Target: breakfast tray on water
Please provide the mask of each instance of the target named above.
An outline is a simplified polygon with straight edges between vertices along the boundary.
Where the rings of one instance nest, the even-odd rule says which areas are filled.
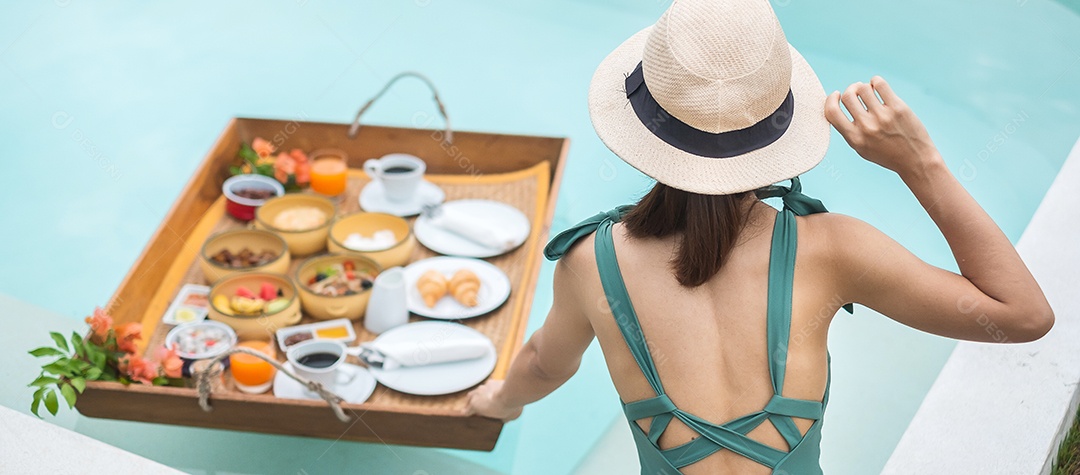
[[[491,338],[497,350],[497,364],[490,378],[503,379],[514,355],[521,346],[537,280],[541,254],[548,233],[568,143],[568,139],[454,131],[454,144],[444,143],[442,131],[364,125],[354,140],[347,137],[348,124],[238,118],[232,120],[196,172],[112,298],[107,309],[117,323],[142,322],[144,336],[142,351],[160,346],[171,326],[160,321],[181,286],[190,283],[209,285],[196,263],[200,248],[210,234],[247,225],[226,215],[221,188],[241,144],[261,136],[280,144],[279,149],[340,149],[348,153],[350,170],[346,192],[335,199],[339,216],[360,211],[358,195],[369,179],[360,169],[364,159],[405,152],[422,158],[427,164],[427,180],[443,189],[447,201],[474,198],[497,200],[519,209],[531,222],[530,236],[522,246],[506,254],[486,260],[506,272],[511,281],[512,293],[503,305],[488,315],[459,321]],[[248,395],[233,388],[228,377],[224,389],[211,395],[212,412],[202,411],[194,388],[131,385],[109,382],[89,382],[76,407],[85,416],[191,426],[397,444],[492,450],[503,425],[497,420],[463,415],[467,390],[442,396],[413,396],[380,385],[365,403],[341,405],[354,422],[341,423],[323,401],[276,398],[272,393]],[[358,343],[375,338],[359,321],[354,322]],[[417,244],[410,262],[438,255]],[[290,274],[305,258],[295,258],[291,265]],[[425,320],[412,314],[409,321]],[[306,315],[301,323],[313,322]]]

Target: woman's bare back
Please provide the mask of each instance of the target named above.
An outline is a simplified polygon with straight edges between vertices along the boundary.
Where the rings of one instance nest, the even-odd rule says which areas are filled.
[[[766,335],[766,309],[769,255],[775,210],[758,202],[734,250],[719,272],[705,284],[692,290],[679,284],[667,263],[676,246],[676,239],[631,239],[620,224],[612,229],[620,268],[649,349],[666,390],[677,407],[718,424],[763,409],[773,394],[769,374]],[[798,218],[799,234],[788,363],[783,396],[821,401],[827,382],[826,335],[831,318],[843,303],[832,297],[828,268],[817,265],[825,247],[813,231],[814,217]],[[567,257],[582,286],[582,298],[597,303],[586,311],[603,351],[611,376],[622,400],[626,403],[655,396],[632,356],[605,297],[597,271],[592,238],[581,241]],[[723,451],[683,469],[684,473],[769,473],[769,468],[729,451]],[[675,419],[658,441],[663,449],[687,442],[697,434]],[[751,438],[786,452],[787,444],[769,422],[748,433]],[[813,422],[806,419],[794,419],[801,432],[805,432]],[[648,421],[642,421],[643,429],[648,429]]]

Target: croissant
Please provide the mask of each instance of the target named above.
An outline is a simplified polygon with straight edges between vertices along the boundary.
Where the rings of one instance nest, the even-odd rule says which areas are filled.
[[[435,270],[429,270],[421,275],[416,284],[419,291],[426,305],[430,308],[434,306],[441,298],[447,294],[449,286],[449,282],[443,274]]]
[[[465,269],[461,269],[454,274],[450,281],[449,288],[453,298],[463,305],[470,307],[474,307],[478,305],[478,294],[481,284],[479,277],[472,271]]]

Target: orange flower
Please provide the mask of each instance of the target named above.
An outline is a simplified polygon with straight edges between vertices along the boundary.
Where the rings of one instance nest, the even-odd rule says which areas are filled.
[[[294,158],[285,153],[280,153],[274,163],[275,177],[277,180],[283,184],[287,183],[290,175],[292,175],[296,172],[297,164]]]
[[[128,353],[134,353],[136,350],[136,341],[141,338],[141,324],[136,322],[121,324],[115,329],[116,333],[117,346],[122,351]]]
[[[126,355],[119,360],[119,370],[132,381],[138,382],[149,385],[153,385],[153,379],[158,377],[158,365],[151,361],[134,355]]]
[[[307,163],[308,159],[307,155],[300,149],[293,148],[289,153],[290,156],[299,163]]]
[[[102,308],[98,307],[94,310],[93,315],[85,318],[85,322],[90,325],[93,333],[91,339],[94,343],[101,344],[105,342],[108,337],[108,333],[113,324],[113,320]]]
[[[289,154],[296,162],[295,174],[296,178],[296,183],[299,185],[306,185],[310,180],[310,169],[311,165],[306,154],[301,149],[292,149]]]
[[[252,148],[260,158],[266,158],[271,156],[274,152],[274,148],[272,144],[268,141],[260,137],[256,137],[251,144]]]
[[[155,353],[155,358],[161,365],[165,376],[169,378],[180,378],[182,374],[183,361],[178,354],[177,348],[177,344],[173,343],[172,347],[160,346]]]

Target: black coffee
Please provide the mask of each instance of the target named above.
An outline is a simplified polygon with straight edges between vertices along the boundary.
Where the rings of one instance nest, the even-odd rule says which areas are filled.
[[[299,364],[312,368],[326,368],[331,366],[338,361],[340,355],[329,353],[312,353],[300,357],[298,360]]]
[[[384,173],[391,174],[401,174],[413,172],[415,169],[414,167],[404,166],[393,166],[395,167],[390,167],[383,170]]]

